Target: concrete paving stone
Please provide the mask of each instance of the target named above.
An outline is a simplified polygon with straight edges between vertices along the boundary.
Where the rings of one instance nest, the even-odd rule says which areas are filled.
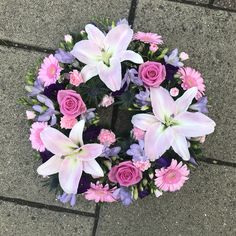
[[[81,236],[90,236],[92,231],[94,219],[81,216],[73,214],[67,214],[56,212],[49,211],[42,209],[37,209],[33,208],[0,201],[0,235],[13,236],[39,236],[43,235],[52,236],[57,235],[70,236],[74,235]]]
[[[134,23],[134,30],[155,32],[163,36],[165,42],[170,49],[179,48],[179,52],[184,51],[189,54],[190,60],[186,61],[186,65],[193,67],[201,72],[206,84],[206,94],[208,97],[210,108],[209,116],[215,120],[217,125],[215,133],[210,135],[204,145],[204,154],[206,157],[235,162],[236,144],[235,146],[236,130],[235,120],[236,112],[236,90],[235,86],[236,74],[236,69],[235,65],[236,57],[236,29],[235,25],[236,19],[236,14],[224,11],[217,10],[217,11],[189,5],[160,0],[150,2],[149,0],[140,0],[138,6]]]
[[[35,1],[23,0],[16,1],[14,0],[0,0],[0,38],[28,44],[55,48],[64,35],[72,31],[81,31],[85,25],[98,17],[102,18],[110,17],[115,20],[126,17],[127,19],[130,6],[130,0],[118,0],[106,1],[106,3],[102,0],[69,0],[65,1],[61,0],[48,1],[34,0]]]
[[[35,161],[34,153],[29,142],[29,128],[25,115],[25,107],[16,104],[18,98],[23,97],[27,94],[24,89],[24,76],[29,68],[34,65],[39,58],[43,58],[44,54],[0,47],[0,72],[1,70],[0,79],[0,133],[0,147],[0,177],[1,195],[11,197],[21,198],[26,200],[67,207],[70,207],[55,201],[55,195],[53,192],[49,193],[48,188],[43,186],[42,177],[37,175],[36,170],[40,163],[40,162]],[[95,204],[87,201],[82,197],[80,197],[75,208],[74,209],[91,212],[94,212]]]
[[[109,235],[112,236],[124,235],[133,236],[148,236],[152,235],[173,236],[179,235],[184,236],[194,235],[195,236],[206,235],[213,236],[232,236],[236,234],[235,218],[236,216],[235,206],[236,200],[236,192],[235,169],[230,167],[214,166],[203,164],[200,167],[192,172],[190,178],[179,192],[169,193],[165,193],[159,198],[152,196],[137,201],[128,207],[123,206],[119,203],[106,204],[102,205],[97,233],[97,236]]]
[[[236,1],[234,0],[215,0],[214,2],[214,6],[221,7],[228,9],[236,10]]]

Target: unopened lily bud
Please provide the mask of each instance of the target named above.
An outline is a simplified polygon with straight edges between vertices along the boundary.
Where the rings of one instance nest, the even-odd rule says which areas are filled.
[[[146,186],[148,182],[147,179],[143,179],[142,182],[143,186]]]
[[[109,160],[105,160],[104,162],[103,160],[103,164],[110,170],[112,165],[110,161]]]
[[[137,200],[138,198],[138,191],[137,186],[135,186],[133,192],[133,196],[134,200]]]
[[[149,173],[149,178],[152,179],[153,179],[154,176],[153,173]]]

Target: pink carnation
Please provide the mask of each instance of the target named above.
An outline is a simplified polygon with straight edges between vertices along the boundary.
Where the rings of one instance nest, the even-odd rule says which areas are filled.
[[[102,129],[100,132],[99,136],[98,137],[98,141],[99,139],[100,143],[104,145],[109,146],[114,143],[116,142],[116,138],[115,134],[111,131],[106,129]]]
[[[189,89],[193,87],[197,87],[198,88],[198,92],[195,98],[198,100],[200,98],[204,95],[205,87],[204,81],[200,73],[194,69],[193,69],[189,67],[183,67],[178,70],[178,73],[182,82],[181,87],[185,90]]]
[[[109,188],[108,184],[103,187],[103,185],[97,182],[96,184],[92,183],[90,189],[87,190],[84,194],[86,199],[89,200],[94,200],[96,203],[101,202],[112,202],[117,201],[113,198],[112,194],[114,190],[115,189],[109,189]]]
[[[145,135],[145,131],[142,130],[136,127],[134,127],[131,132],[135,140],[143,140]]]
[[[140,32],[135,33],[133,37],[133,40],[137,40],[141,41],[145,43],[154,44],[159,45],[157,44],[161,44],[163,43],[162,36],[159,35],[155,33],[147,32],[149,33],[142,32],[138,31]]]
[[[102,107],[107,107],[113,104],[114,102],[114,97],[110,95],[105,95],[102,100],[100,104],[98,105]]]
[[[41,68],[39,69],[38,78],[39,79],[44,83],[44,86],[48,86],[52,84],[56,83],[56,82],[60,75],[60,73],[62,69],[59,65],[59,63],[57,59],[56,59],[52,54],[48,56],[50,57],[45,57],[42,64],[41,63]]]
[[[42,152],[45,151],[45,147],[41,139],[40,134],[46,127],[48,127],[47,123],[45,122],[36,122],[32,124],[30,131],[31,132],[29,140],[31,141],[32,148],[37,150],[38,151]]]
[[[136,167],[143,172],[150,168],[151,164],[149,161],[149,160],[145,161],[137,161],[133,162],[134,166]]]
[[[75,124],[77,123],[77,119],[73,117],[63,116],[61,119],[60,124],[61,128],[70,129],[72,129]]]
[[[82,75],[77,70],[73,70],[73,71],[69,73],[70,84],[75,85],[73,86],[78,86],[82,83],[84,82]]]
[[[179,163],[175,160],[173,159],[170,166],[166,168],[161,168],[160,170],[156,170],[155,172],[155,176],[157,177],[155,180],[155,185],[160,189],[164,191],[168,191],[173,192],[179,190],[183,185],[188,178],[189,172],[186,165],[181,162]]]

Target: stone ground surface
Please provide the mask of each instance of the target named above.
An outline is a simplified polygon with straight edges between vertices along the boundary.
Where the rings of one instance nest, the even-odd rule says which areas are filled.
[[[207,93],[211,107],[210,114],[217,124],[215,135],[209,136],[204,146],[204,155],[213,163],[215,159],[219,161],[217,165],[201,162],[200,167],[193,172],[189,181],[180,192],[165,195],[157,199],[150,197],[136,202],[127,208],[119,204],[102,205],[99,215],[99,207],[80,198],[76,207],[72,209],[55,201],[55,194],[48,192],[47,188],[42,188],[42,179],[38,177],[35,171],[39,163],[32,161],[32,152],[28,140],[28,126],[25,121],[24,108],[16,105],[16,100],[24,95],[23,78],[29,66],[46,54],[37,52],[44,48],[55,48],[63,35],[75,30],[81,30],[86,22],[92,21],[90,16],[119,18],[128,17],[131,4],[130,0],[110,1],[66,1],[56,0],[52,1],[0,0],[0,65],[0,111],[0,184],[1,188],[0,201],[0,235],[96,235],[100,236],[113,235],[187,235],[236,235],[235,218],[236,183],[235,178],[235,125],[236,107],[235,103],[236,45],[236,13],[232,12],[236,9],[234,0],[209,1],[205,0],[172,1],[162,0],[151,1],[147,0],[139,0],[136,7],[136,14],[133,26],[135,30],[153,31],[163,35],[165,41],[172,49],[176,47],[187,52],[190,56],[189,64],[201,71],[206,81],[207,87]],[[119,127],[128,119],[121,111],[115,127]],[[33,46],[27,50],[23,50],[8,42],[13,42]],[[212,7],[203,7],[211,2]],[[192,2],[184,5],[183,2]],[[13,45],[8,48],[6,44]]]

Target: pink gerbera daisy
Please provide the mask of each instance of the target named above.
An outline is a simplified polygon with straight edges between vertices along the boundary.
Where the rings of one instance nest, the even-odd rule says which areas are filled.
[[[156,170],[155,172],[155,176],[157,177],[155,180],[155,185],[160,189],[164,191],[168,191],[173,192],[179,190],[183,185],[188,178],[189,172],[186,165],[181,162],[179,163],[175,160],[173,159],[170,166],[166,168],[161,168],[160,170]]]
[[[145,43],[154,44],[159,45],[157,44],[161,44],[163,43],[162,36],[159,35],[154,33],[148,32],[149,33],[142,32],[138,31],[140,32],[135,33],[133,37],[133,40],[137,40],[141,41]]]
[[[40,137],[40,133],[47,127],[48,127],[47,123],[45,122],[36,122],[32,124],[30,131],[31,132],[29,140],[31,141],[32,147],[32,148],[37,150],[38,151],[42,152],[45,151],[45,147]]]
[[[205,87],[204,81],[200,73],[194,69],[189,67],[183,67],[178,70],[178,73],[182,82],[181,87],[185,90],[189,89],[193,87],[197,87],[198,88],[198,92],[195,98],[198,100],[200,98],[204,95]]]
[[[112,194],[114,190],[115,189],[109,189],[109,188],[108,184],[104,186],[101,184],[100,184],[97,182],[96,184],[92,183],[91,184],[90,189],[87,190],[84,194],[86,199],[89,200],[94,200],[96,203],[101,202],[112,202],[117,201],[113,198]]]
[[[41,68],[39,69],[38,78],[39,79],[44,83],[44,86],[50,86],[48,85],[53,84],[56,82],[60,75],[60,73],[62,69],[59,65],[59,63],[57,59],[56,59],[52,54],[48,56],[50,57],[45,57],[42,64],[41,63]]]

